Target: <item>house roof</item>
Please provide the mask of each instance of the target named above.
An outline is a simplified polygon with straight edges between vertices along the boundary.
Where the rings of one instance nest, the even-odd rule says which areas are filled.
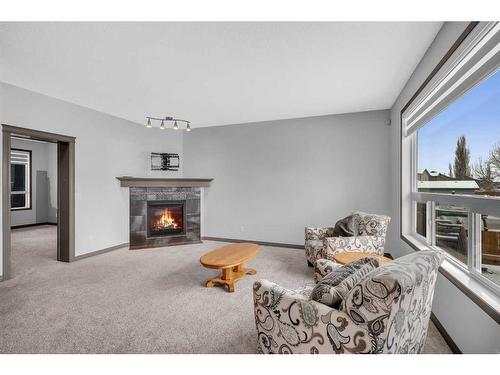
[[[449,180],[445,181],[417,181],[417,187],[420,189],[450,189],[454,190],[467,189],[467,190],[472,189],[479,189],[478,184],[473,180]]]

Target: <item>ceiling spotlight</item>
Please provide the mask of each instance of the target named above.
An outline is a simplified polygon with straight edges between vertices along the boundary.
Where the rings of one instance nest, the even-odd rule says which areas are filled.
[[[160,123],[159,129],[162,130],[169,129],[170,123],[173,122],[173,130],[180,130],[191,131],[190,121],[169,116],[162,117],[158,117],[146,116],[146,127],[149,128],[157,127],[156,122]],[[182,127],[179,126],[179,122],[180,122]],[[185,128],[182,124],[186,124]]]

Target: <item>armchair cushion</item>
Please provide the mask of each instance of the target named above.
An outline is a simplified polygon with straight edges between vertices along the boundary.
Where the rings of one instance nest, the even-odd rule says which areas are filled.
[[[325,246],[323,248],[322,257],[326,259],[333,260],[335,255],[340,252],[357,252],[374,253],[383,256],[385,244],[385,237],[377,236],[357,236],[355,237],[330,237],[325,239],[324,242]]]
[[[311,299],[329,306],[336,308],[338,307],[347,293],[351,289],[363,278],[380,264],[376,258],[363,258],[335,269],[324,277],[321,280],[314,288],[311,294]]]

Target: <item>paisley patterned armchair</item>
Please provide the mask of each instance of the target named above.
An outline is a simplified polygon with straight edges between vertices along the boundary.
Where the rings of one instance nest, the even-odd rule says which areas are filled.
[[[267,280],[260,280],[254,283],[254,311],[257,330],[258,347],[259,353],[369,353],[421,353],[425,344],[436,279],[443,255],[435,251],[427,250],[407,255],[372,271],[349,292],[338,310],[309,299],[306,294],[288,290]]]
[[[347,237],[333,237],[334,231],[334,227],[317,228],[318,227],[305,227],[305,253],[309,265],[313,266],[318,259],[328,259],[333,260],[336,253],[344,251],[353,251],[373,253],[383,255],[385,246],[385,240],[388,226],[390,222],[391,218],[383,215],[368,214],[363,212],[356,212],[352,214],[357,222],[357,236]]]

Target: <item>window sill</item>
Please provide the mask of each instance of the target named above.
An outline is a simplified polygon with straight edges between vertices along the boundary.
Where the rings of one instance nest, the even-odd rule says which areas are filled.
[[[460,267],[445,259],[439,270],[441,274],[447,278],[451,282],[477,305],[499,324],[500,324],[500,297],[493,291],[469,275],[468,271]],[[405,234],[400,237],[411,247],[417,251],[429,249],[428,245],[421,242],[417,237],[410,234]]]

